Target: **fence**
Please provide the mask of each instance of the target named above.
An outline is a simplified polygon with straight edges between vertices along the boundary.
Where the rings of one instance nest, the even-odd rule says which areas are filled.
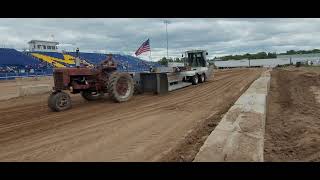
[[[3,80],[12,80],[16,78],[27,77],[36,77],[47,76],[51,76],[53,75],[53,71],[52,70],[49,70],[45,71],[41,71],[30,73],[31,72],[21,73],[15,73],[11,72],[7,73],[0,73],[0,81]]]
[[[229,67],[229,68],[234,67],[243,67],[258,66],[271,67],[275,67],[278,65],[296,64],[298,62],[305,62],[312,61],[314,65],[320,65],[320,57],[292,57],[291,59],[289,58],[280,58],[266,59],[262,59],[242,60],[236,60],[220,61],[216,61],[214,62],[216,66],[220,68],[224,68]]]
[[[41,71],[43,72],[25,73],[12,73],[14,72],[8,73],[1,73],[0,71],[0,81],[3,80],[14,80],[15,78],[30,77],[34,77],[49,76],[53,76],[53,71]],[[129,68],[127,69],[118,69],[119,72],[142,72],[149,71],[149,69],[145,68]]]

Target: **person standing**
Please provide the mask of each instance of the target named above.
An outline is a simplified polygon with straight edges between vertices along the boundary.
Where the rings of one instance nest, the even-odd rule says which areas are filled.
[[[76,49],[76,54],[75,63],[77,68],[81,67],[80,66],[80,61],[79,52],[79,48]]]

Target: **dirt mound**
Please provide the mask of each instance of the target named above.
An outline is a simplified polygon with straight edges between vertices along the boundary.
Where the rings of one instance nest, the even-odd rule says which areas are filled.
[[[265,161],[320,161],[320,103],[317,102],[316,95],[311,89],[320,88],[320,78],[319,74],[306,71],[308,70],[297,71],[278,70],[280,69],[272,71],[270,91],[268,99],[268,111],[266,125],[265,148]]]

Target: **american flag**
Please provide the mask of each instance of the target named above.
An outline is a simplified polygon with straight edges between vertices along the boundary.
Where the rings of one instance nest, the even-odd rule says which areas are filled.
[[[136,57],[137,56],[145,52],[150,51],[150,48],[149,39],[143,43],[135,53]]]

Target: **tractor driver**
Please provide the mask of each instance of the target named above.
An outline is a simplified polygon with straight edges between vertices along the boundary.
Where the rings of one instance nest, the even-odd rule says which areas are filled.
[[[102,64],[103,68],[107,68],[107,69],[111,68],[112,69],[116,69],[117,65],[115,61],[113,60],[112,55],[113,54],[109,54],[107,59],[102,62]]]

